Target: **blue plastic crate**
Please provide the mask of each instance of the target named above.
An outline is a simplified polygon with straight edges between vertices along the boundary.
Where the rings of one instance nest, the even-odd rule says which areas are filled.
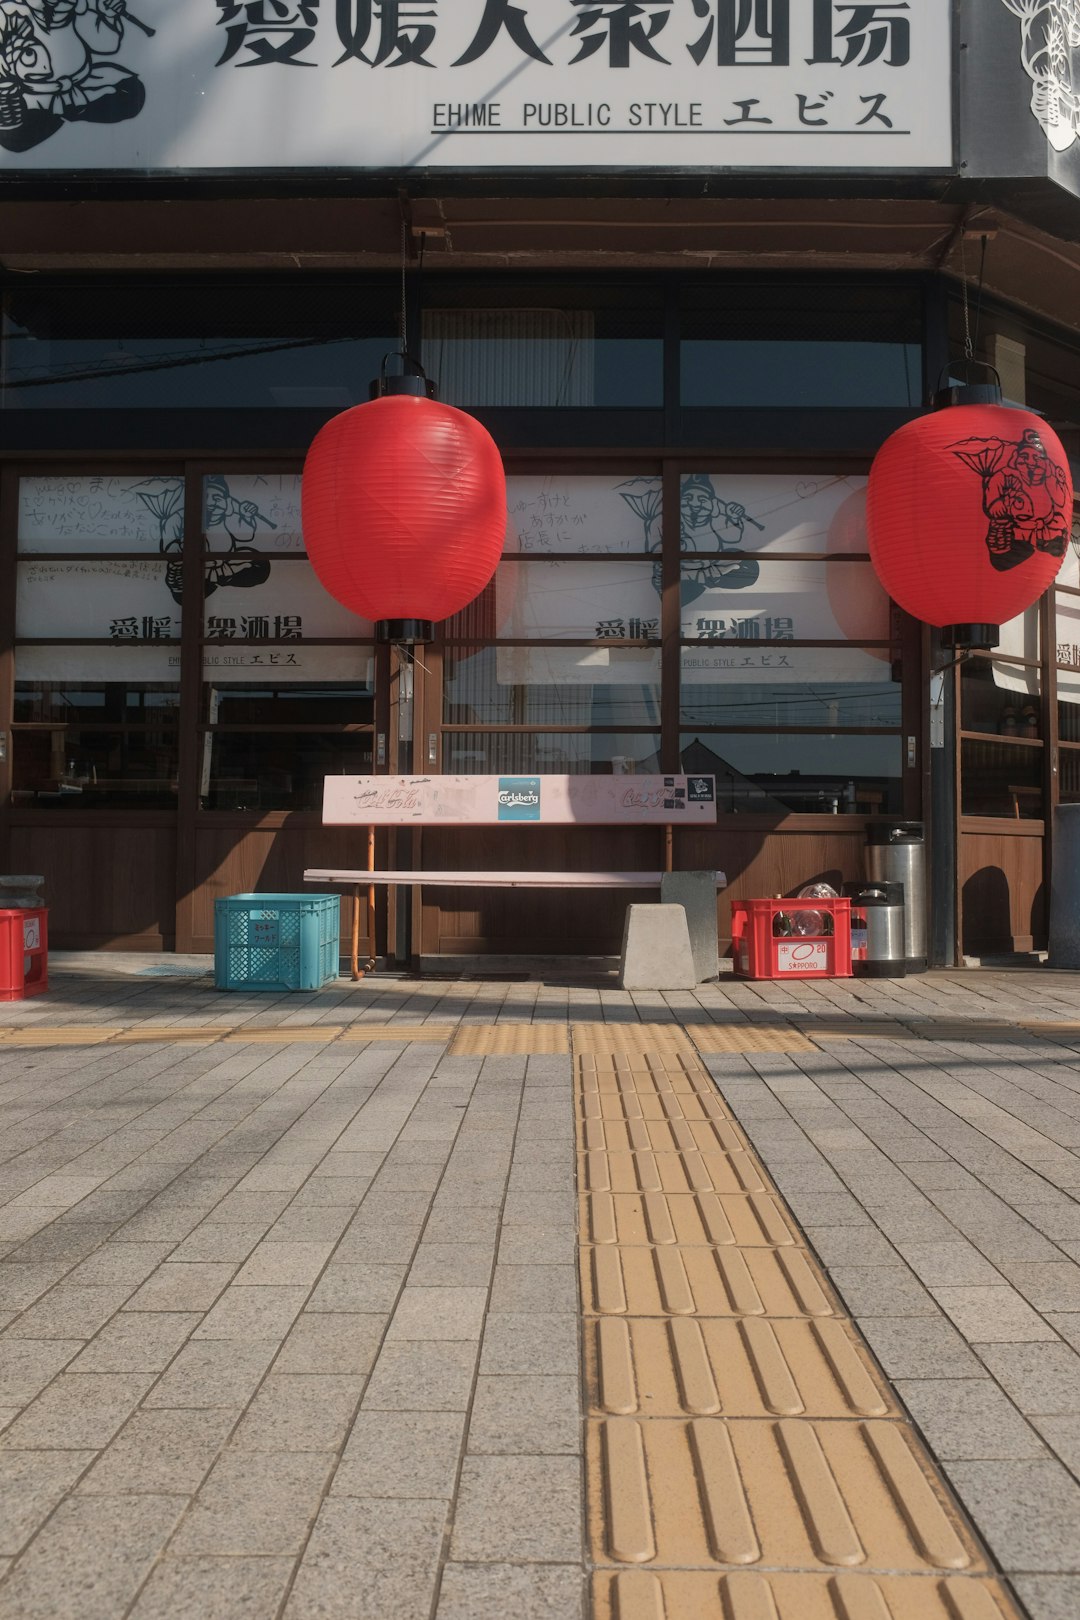
[[[224,990],[287,991],[316,990],[339,975],[340,897],[335,895],[241,894],[215,900],[215,985]]]

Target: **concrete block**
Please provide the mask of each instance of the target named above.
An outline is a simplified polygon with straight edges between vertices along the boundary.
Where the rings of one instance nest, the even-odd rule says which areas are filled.
[[[716,978],[718,973],[718,937],[716,875],[714,871],[682,871],[662,874],[661,882],[661,903],[682,905],[686,916],[696,978],[699,983]]]
[[[685,911],[680,904],[632,904],[627,908],[621,960],[620,985],[622,989],[636,991],[692,990],[698,983]]]

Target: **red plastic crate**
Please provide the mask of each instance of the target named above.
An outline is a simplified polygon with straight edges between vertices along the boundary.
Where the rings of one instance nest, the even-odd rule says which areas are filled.
[[[48,991],[48,908],[2,908],[0,912],[0,1002],[20,1000]]]
[[[748,979],[852,977],[851,901],[847,898],[801,900],[790,897],[778,899],[732,900],[732,944],[735,976]],[[795,935],[784,936],[774,934],[774,918],[779,913],[791,914],[796,911],[815,911],[828,913],[833,918],[833,934],[817,936]]]

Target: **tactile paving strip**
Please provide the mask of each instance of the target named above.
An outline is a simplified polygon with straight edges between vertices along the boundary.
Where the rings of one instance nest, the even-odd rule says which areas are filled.
[[[1020,1620],[899,1405],[699,1060],[676,1042],[598,1047],[593,1043],[579,1047],[575,1028],[590,1547],[594,1564],[594,1620]]]
[[[743,1025],[705,1025],[693,1024],[687,1029],[698,1051],[707,1054],[728,1053],[813,1052],[814,1045],[805,1035],[790,1027]]]
[[[572,1026],[573,1050],[579,1055],[591,1053],[606,1054],[648,1054],[659,1056],[672,1052],[683,1052],[692,1057],[693,1047],[690,1037],[678,1024],[609,1023],[578,1024]]]
[[[450,1056],[513,1055],[556,1055],[569,1053],[569,1038],[567,1025],[554,1023],[516,1024],[507,1023],[492,1025],[459,1025],[450,1050]]]

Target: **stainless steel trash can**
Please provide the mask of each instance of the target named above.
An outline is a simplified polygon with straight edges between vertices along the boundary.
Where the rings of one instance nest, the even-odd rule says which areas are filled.
[[[869,977],[888,978],[904,977],[906,971],[905,910],[902,884],[891,882],[866,883],[852,896],[852,911],[865,918],[865,946],[854,963],[855,973]]]
[[[923,824],[918,822],[885,822],[868,826],[866,860],[868,879],[874,883],[901,883],[903,888],[905,966],[907,974],[927,971],[926,864]]]

